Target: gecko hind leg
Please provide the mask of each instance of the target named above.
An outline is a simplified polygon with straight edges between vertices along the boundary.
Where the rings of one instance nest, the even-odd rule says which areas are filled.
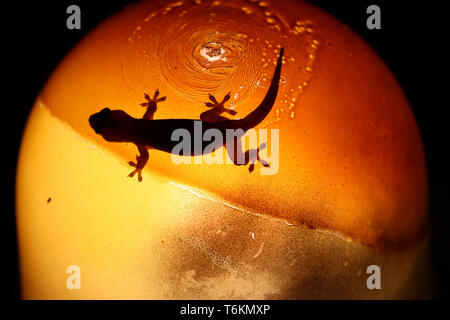
[[[138,181],[141,182],[142,180],[142,170],[145,166],[148,161],[149,157],[148,151],[146,146],[138,145],[137,146],[138,150],[140,154],[141,155],[136,155],[136,163],[132,161],[128,161],[128,164],[133,167],[135,167],[135,170],[131,172],[128,176],[129,177],[133,177],[137,172],[138,176]]]
[[[167,100],[165,96],[160,98],[158,98],[159,94],[159,89],[156,89],[155,93],[154,94],[152,99],[148,94],[144,93],[144,98],[148,101],[140,104],[142,106],[147,108],[145,113],[142,118],[145,119],[149,120],[153,120],[154,114],[156,112],[157,108],[157,103],[160,102]]]

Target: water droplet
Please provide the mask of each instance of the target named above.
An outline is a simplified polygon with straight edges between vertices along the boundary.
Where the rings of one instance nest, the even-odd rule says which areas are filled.
[[[186,1],[172,0],[174,2],[148,15],[145,19],[149,24],[137,21],[135,31],[131,33],[129,41],[137,42],[140,31],[144,40],[138,50],[130,44],[130,49],[135,50],[129,57],[134,58],[138,53],[143,58],[156,49],[158,58],[162,61],[161,71],[169,86],[199,102],[203,102],[206,92],[221,93],[225,90],[236,91],[236,86],[229,81],[238,77],[243,81],[247,79],[258,87],[266,88],[271,78],[273,70],[272,64],[276,66],[280,49],[288,44],[296,44],[291,50],[300,50],[304,55],[282,57],[282,64],[292,65],[297,70],[303,70],[298,76],[301,80],[286,87],[286,79],[280,79],[280,90],[289,93],[288,97],[279,100],[278,108],[266,119],[279,121],[288,120],[291,110],[287,110],[291,103],[296,103],[304,89],[302,82],[309,82],[312,78],[319,42],[317,35],[309,35],[307,31],[316,33],[314,21],[299,19],[291,26],[279,13],[271,10],[273,3],[266,0],[250,0],[238,2],[239,6],[231,6],[222,20],[218,21],[219,14],[216,8],[209,8],[217,14],[212,24],[207,24],[204,30],[198,28],[195,18],[204,12],[203,6],[195,6],[206,2],[201,0]],[[254,15],[247,25],[245,18],[235,34],[225,32],[227,25],[236,25],[235,17],[242,17],[245,13]],[[239,104],[257,87],[251,85],[239,91],[239,98],[233,101]],[[173,43],[159,50],[160,41],[168,38],[174,39]],[[219,47],[201,51],[207,43],[216,43],[221,45],[225,53]],[[161,16],[162,12],[175,13],[171,23],[163,23],[168,18]],[[208,6],[229,5],[223,0],[210,0]],[[161,27],[158,33],[153,32],[150,39],[150,32],[142,33],[142,26],[146,31],[147,25],[149,29]],[[256,66],[260,69],[257,74],[249,72],[250,66]],[[173,61],[181,56],[181,62],[174,70]],[[240,63],[242,58],[249,59],[247,64]],[[205,19],[207,23],[211,11],[207,11]],[[186,72],[192,73],[192,77],[187,77]],[[299,31],[303,32],[298,38]],[[141,49],[145,47],[148,52]],[[261,41],[259,47],[257,41]]]
[[[145,18],[144,21],[147,22],[157,15],[157,12],[153,12]]]
[[[241,10],[247,14],[251,14],[252,12],[251,8],[244,6],[240,8],[242,9]]]

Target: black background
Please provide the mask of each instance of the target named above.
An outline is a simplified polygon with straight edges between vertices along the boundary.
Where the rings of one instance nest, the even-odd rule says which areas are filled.
[[[446,121],[445,116],[448,103],[444,100],[448,81],[446,77],[447,62],[441,44],[446,42],[444,9],[439,2],[357,0],[353,1],[319,1],[310,1],[341,20],[362,36],[386,62],[398,79],[410,101],[421,131],[426,151],[430,183],[430,203],[432,246],[431,254],[433,282],[433,298],[448,298],[450,266],[448,257],[450,250],[448,237],[449,229],[448,207],[445,201],[450,195],[447,183],[449,177],[447,149]],[[3,298],[16,299],[20,298],[14,204],[14,185],[16,164],[21,138],[28,114],[35,99],[51,73],[63,57],[84,35],[107,17],[123,8],[130,1],[94,0],[33,1],[4,3],[0,5],[2,32],[0,43],[2,55],[2,93],[1,122],[2,144],[8,148],[2,148],[2,179],[5,183],[2,216],[4,252],[0,255],[3,269],[1,290]],[[82,30],[67,30],[66,25],[66,8],[73,3],[81,7]],[[366,25],[366,8],[373,3],[381,7],[382,30],[367,30]]]

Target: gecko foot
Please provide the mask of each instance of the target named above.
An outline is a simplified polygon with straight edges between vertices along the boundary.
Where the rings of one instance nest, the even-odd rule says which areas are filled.
[[[143,117],[141,118],[145,119],[152,120],[153,116],[157,109],[157,102],[161,102],[166,100],[166,96],[158,98],[159,94],[159,90],[157,89],[154,94],[152,99],[148,94],[144,93],[144,97],[147,101],[148,102],[141,103],[141,106],[148,108],[147,109]]]

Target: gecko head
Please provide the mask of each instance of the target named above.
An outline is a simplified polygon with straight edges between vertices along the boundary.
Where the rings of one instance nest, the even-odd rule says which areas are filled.
[[[107,127],[110,117],[111,110],[108,108],[104,108],[99,112],[94,114],[89,117],[89,123],[92,128],[98,134],[102,134],[103,131],[105,127]]]

